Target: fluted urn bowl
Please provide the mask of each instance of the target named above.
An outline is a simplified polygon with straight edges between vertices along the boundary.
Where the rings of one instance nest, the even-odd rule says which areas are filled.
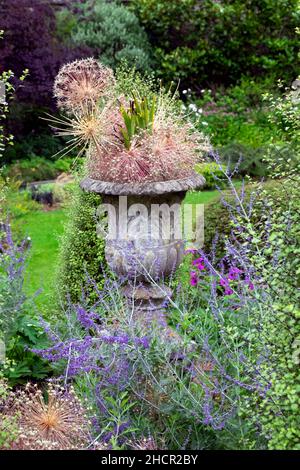
[[[108,211],[108,230],[106,234],[106,243],[105,254],[108,265],[118,276],[127,278],[129,283],[141,283],[146,287],[140,290],[141,297],[145,296],[145,289],[150,293],[148,297],[157,298],[157,290],[153,293],[153,287],[150,288],[150,283],[154,280],[159,283],[176,270],[182,260],[184,249],[183,233],[181,223],[181,204],[188,190],[203,188],[205,181],[204,177],[193,172],[189,177],[175,180],[156,182],[147,182],[117,183],[97,180],[87,177],[82,180],[80,185],[83,190],[100,194],[102,199],[102,205],[99,209],[101,217],[104,211]]]

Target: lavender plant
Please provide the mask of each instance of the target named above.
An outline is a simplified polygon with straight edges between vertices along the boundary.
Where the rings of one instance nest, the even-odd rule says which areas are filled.
[[[0,258],[1,262],[0,271],[0,338],[5,344],[7,362],[3,366],[5,376],[14,384],[25,380],[29,377],[37,379],[43,378],[49,374],[50,370],[47,364],[28,350],[28,348],[39,345],[44,347],[46,338],[39,323],[37,314],[35,312],[34,299],[29,298],[25,295],[23,287],[24,283],[24,270],[25,266],[27,245],[25,239],[21,244],[17,244],[13,239],[10,225],[7,223],[3,225],[3,230],[0,241]]]
[[[110,278],[106,279],[103,289],[99,289],[96,283],[87,276],[86,290],[82,295],[82,305],[69,303],[69,307],[66,311],[66,323],[53,330],[49,324],[42,322],[47,336],[52,343],[52,347],[42,350],[36,348],[31,351],[38,354],[44,359],[56,364],[62,380],[67,384],[70,380],[74,381],[80,396],[88,401],[94,413],[95,437],[92,446],[99,442],[106,443],[116,449],[123,443],[126,435],[132,433],[134,429],[130,422],[129,413],[135,402],[127,396],[128,383],[132,378],[134,371],[134,359],[138,350],[148,348],[149,344],[147,336],[130,330],[124,320],[125,312],[119,282]],[[90,285],[93,286],[96,296],[96,303],[91,306],[86,305],[90,302]]]
[[[33,351],[62,366],[61,373],[65,381],[72,377],[80,394],[89,400],[94,410],[96,440],[107,440],[110,446],[119,447],[150,432],[156,442],[160,442],[163,433],[166,448],[286,449],[299,447],[297,380],[298,360],[297,352],[299,292],[296,288],[299,224],[294,184],[285,179],[283,188],[270,194],[262,184],[250,186],[250,197],[246,197],[245,184],[237,191],[228,168],[224,174],[231,192],[230,198],[223,195],[222,199],[231,221],[232,232],[224,239],[224,252],[222,257],[217,257],[213,245],[211,253],[202,251],[189,253],[192,258],[189,290],[194,295],[187,295],[185,287],[178,286],[175,300],[169,299],[168,315],[165,319],[174,330],[169,330],[168,338],[161,333],[160,324],[147,330],[147,319],[143,324],[135,318],[131,309],[123,303],[120,283],[109,278],[101,291],[89,278],[88,284],[93,284],[98,299],[93,307],[75,304],[67,313],[67,329],[58,337],[48,326],[44,327],[54,346],[43,351]],[[155,279],[148,274],[149,282],[160,289]],[[283,198],[288,187],[289,197]],[[216,163],[223,170],[217,156]]]

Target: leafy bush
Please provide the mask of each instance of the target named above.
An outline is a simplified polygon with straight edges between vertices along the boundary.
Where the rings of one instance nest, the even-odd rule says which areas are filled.
[[[219,257],[223,255],[227,238],[230,236],[232,229],[232,222],[228,214],[227,205],[231,205],[234,200],[234,195],[229,191],[224,190],[215,200],[207,204],[205,208],[205,227],[204,246],[206,251],[211,251],[213,244]],[[257,193],[257,197],[261,197],[264,195],[273,200],[272,204],[276,204],[278,208],[284,205],[290,187],[287,180],[280,181],[270,180],[264,183],[251,183],[245,186],[244,191],[245,202],[250,203],[251,194]],[[263,214],[257,212],[252,217],[253,224],[256,225]],[[285,182],[287,183],[287,188],[284,188]],[[224,199],[225,204],[221,203]],[[261,196],[258,195],[262,192]],[[262,212],[264,209],[262,206]]]
[[[64,143],[62,139],[54,138],[53,132],[49,133],[49,129],[42,125],[43,120],[39,118],[44,115],[44,110],[35,110],[31,108],[27,108],[18,115],[18,119],[22,120],[23,125],[24,123],[23,129],[26,134],[21,139],[17,138],[14,142],[14,145],[8,146],[5,151],[4,158],[5,163],[9,164],[19,160],[31,159],[40,156],[51,161],[57,159],[57,157],[55,157],[63,147]],[[14,105],[13,113],[16,113],[16,105]],[[34,124],[37,119],[39,123]]]
[[[269,349],[277,365],[276,369],[268,371],[274,384],[272,392],[275,400],[281,403],[280,413],[276,412],[270,401],[265,401],[260,405],[260,409],[263,431],[269,438],[269,449],[300,449],[299,440],[299,408],[300,404],[299,395],[299,386],[300,331],[299,322],[300,315],[299,306],[299,291],[300,273],[299,269],[300,253],[299,245],[300,235],[300,207],[299,198],[300,176],[299,151],[299,125],[296,118],[299,107],[299,91],[297,81],[285,97],[277,99],[274,106],[275,120],[280,117],[283,127],[284,140],[292,144],[289,148],[295,152],[294,157],[289,152],[288,156],[275,157],[271,154],[266,156],[271,175],[281,182],[272,193],[269,202],[272,212],[273,227],[270,232],[269,241],[266,251],[268,257],[271,251],[276,253],[276,274],[272,280],[271,286],[273,290],[280,293],[278,301],[274,303],[274,313],[278,320],[278,324],[272,319],[266,327],[266,332],[269,338]]]
[[[268,358],[261,373],[270,380],[270,394],[264,397],[258,396],[245,405],[244,413],[251,414],[267,439],[269,449],[299,449],[299,418],[298,414],[299,404],[298,390],[299,384],[297,369],[299,364],[299,310],[297,306],[299,301],[298,287],[300,278],[299,274],[299,215],[300,211],[298,194],[299,182],[299,169],[293,164],[287,172],[288,159],[275,158],[268,155],[269,171],[277,177],[282,174],[284,179],[267,182],[255,193],[248,188],[242,197],[249,206],[251,217],[251,224],[246,231],[244,223],[235,235],[241,246],[247,246],[244,240],[248,237],[256,246],[251,256],[251,261],[261,273],[265,272],[265,282],[264,287],[268,286],[270,298],[262,298],[264,312],[271,311],[259,319],[261,329],[260,333],[265,342],[265,349]],[[219,242],[213,244],[218,250],[218,255],[228,253],[228,243],[232,232],[242,217],[242,212],[235,214],[234,224],[232,216],[234,196],[226,200],[227,211],[219,202],[216,209],[206,211],[206,227],[209,231],[205,241],[208,246],[215,235],[217,225],[219,229]]]
[[[215,189],[217,185],[220,188],[224,187],[225,181],[224,177],[224,173],[215,162],[210,162],[212,163],[207,163],[197,164],[195,167],[195,171],[200,174],[204,176],[206,182],[204,188],[207,189]]]
[[[221,203],[220,198],[217,198],[217,200],[211,202],[205,206],[205,210],[204,241],[204,249],[209,252],[212,248],[214,242],[216,245],[216,251],[218,256],[224,253],[224,242],[226,238],[230,233],[231,227],[230,221],[228,217],[227,211]]]
[[[211,136],[211,140],[225,164],[230,163],[231,171],[237,166],[237,173],[243,176],[264,177],[268,176],[268,169],[264,158],[267,153],[279,157],[285,153],[295,154],[293,148],[284,142],[284,137],[279,124],[275,120],[270,106],[271,94],[266,94],[267,87],[274,87],[273,81],[269,78],[264,80],[255,80],[244,77],[238,84],[229,88],[225,91],[222,87],[215,90],[202,90],[201,98],[194,98],[189,89],[184,92],[185,102],[184,106],[186,111],[195,122],[196,127]],[[273,106],[280,98],[277,93],[272,99]],[[269,107],[265,104],[269,101]]]
[[[138,20],[135,14],[124,6],[114,1],[99,0],[93,1],[90,0],[82,6],[82,14],[77,20],[77,26],[71,35],[79,46],[83,44],[91,48],[101,61],[101,62],[114,68],[123,61],[125,61],[143,71],[150,70],[150,47],[145,33],[140,25]]]
[[[13,162],[12,164],[7,166],[4,171],[4,175],[12,179],[16,179],[24,183],[28,183],[36,181],[51,180],[55,179],[61,173],[69,171],[72,163],[72,159],[68,158],[60,159],[56,161],[51,161],[41,157],[31,157],[33,158]]]
[[[219,150],[221,158],[224,163],[229,163],[232,170],[236,167],[238,174],[242,176],[261,177],[267,176],[267,166],[264,160],[265,155],[271,147],[263,147],[255,148],[248,146],[240,144],[228,144]]]
[[[270,93],[266,93],[264,96],[265,101],[269,103],[270,109],[269,118],[270,122],[274,123],[281,132],[281,136],[283,135],[285,139],[299,146],[300,130],[299,118],[300,106],[300,76],[292,83],[291,87],[286,89],[283,96],[276,97]]]
[[[299,292],[298,288],[300,279],[299,266],[300,250],[299,252],[300,226],[299,219],[300,209],[298,193],[299,183],[299,165],[297,170],[293,172],[274,189],[267,199],[272,211],[272,224],[265,249],[266,254],[264,264],[261,269],[265,269],[274,298],[272,306],[272,315],[268,320],[265,326],[265,332],[268,336],[267,347],[268,355],[272,360],[274,366],[265,367],[272,383],[272,400],[267,398],[261,401],[258,397],[256,404],[263,431],[269,441],[267,446],[271,449],[300,449],[299,442],[299,376],[298,372],[299,364],[299,339],[300,335],[299,320]],[[270,264],[270,255],[275,252],[274,275]],[[267,206],[261,202],[262,208],[257,207],[260,211]],[[265,214],[265,224],[271,223]],[[277,410],[275,403],[280,404]],[[258,230],[263,228],[258,225]],[[253,258],[258,261],[257,256]]]
[[[181,84],[185,86],[189,85],[198,90],[206,83],[222,83],[226,85],[236,82],[242,74],[255,76],[275,73],[279,78],[296,76],[297,40],[295,30],[299,23],[298,0],[280,0],[275,3],[271,0],[241,2],[240,0],[221,2],[190,0],[159,0],[131,0],[130,7],[135,11],[148,34],[154,50],[158,73],[166,80],[181,80]]]
[[[255,80],[244,77],[237,85],[229,87],[226,90],[222,87],[212,90],[206,89],[201,90],[201,96],[197,98],[188,90],[184,90],[185,106],[186,111],[195,122],[198,128],[208,134],[211,138],[212,142],[217,148],[236,143],[255,148],[262,147],[277,140],[281,140],[278,134],[278,126],[270,122],[268,118],[269,110],[263,100],[263,94],[268,90],[274,88],[274,82],[272,78],[260,80],[256,79]]]
[[[73,302],[79,301],[82,296],[87,274],[101,287],[103,280],[103,267],[105,266],[104,251],[104,241],[97,236],[96,229],[96,210],[101,200],[97,194],[91,193],[85,193],[74,187],[69,212],[69,219],[63,236],[61,242],[60,254],[58,264],[57,283],[59,296],[63,303],[68,295]],[[93,290],[92,285],[86,288],[89,294]]]

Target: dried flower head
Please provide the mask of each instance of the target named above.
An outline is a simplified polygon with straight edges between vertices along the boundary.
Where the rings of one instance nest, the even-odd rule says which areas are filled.
[[[13,415],[18,417],[18,437],[12,448],[19,449],[29,449],[33,450],[40,449],[81,449],[88,446],[90,425],[85,412],[79,400],[76,396],[72,387],[68,390],[56,384],[49,384],[45,394],[35,385],[28,384],[25,388],[11,394],[11,404],[10,411]]]
[[[135,441],[130,441],[129,444],[131,449],[136,450],[159,450],[159,446],[158,445],[155,441],[153,437],[149,436],[148,438],[143,438],[139,440]]]
[[[109,144],[104,151],[98,149],[92,153],[88,161],[88,168],[89,174],[96,179],[101,179],[105,181],[127,182],[138,181],[143,181],[147,180],[149,173],[149,168],[147,155],[143,154],[141,147],[137,143],[133,143],[130,149],[125,149],[121,143],[117,144],[119,145]]]
[[[57,76],[54,85],[54,95],[57,100],[57,107],[70,113],[79,112],[85,112],[93,108],[101,97],[110,95],[112,89],[115,83],[114,75],[112,70],[92,58],[77,60],[62,67]]]
[[[194,130],[190,124],[186,123],[181,125],[173,124],[168,124],[164,126],[154,128],[152,133],[140,133],[133,142],[130,149],[126,149],[120,141],[109,145],[102,149],[98,149],[91,154],[88,163],[89,174],[96,179],[101,179],[106,181],[127,183],[125,182],[162,181],[182,178],[189,176],[192,172],[195,164],[203,159],[204,152],[210,150],[210,145],[207,139],[200,133]]]
[[[50,127],[55,131],[56,135],[64,137],[68,139],[64,148],[55,155],[65,156],[71,152],[79,156],[88,151],[93,147],[99,150],[101,147],[105,152],[106,146],[114,142],[115,138],[118,109],[111,103],[107,103],[103,108],[96,108],[87,113],[79,113],[75,112],[71,117],[65,117],[61,118],[50,115],[45,119],[51,123]]]
[[[60,107],[72,112],[73,116],[65,119],[53,118],[57,135],[71,137],[61,154],[66,154],[75,150],[80,155],[87,150],[89,174],[92,178],[112,182],[124,183],[150,181],[163,181],[183,178],[192,175],[195,164],[202,160],[204,152],[211,149],[208,140],[189,123],[184,120],[176,101],[176,96],[162,90],[157,94],[151,93],[147,96],[140,96],[137,90],[133,92],[131,97],[122,95],[116,98],[116,87],[111,95],[108,91],[113,89],[107,82],[114,83],[112,72],[92,59],[67,64],[58,75],[55,85],[55,93],[58,98]],[[105,96],[106,100],[99,100],[100,95]]]

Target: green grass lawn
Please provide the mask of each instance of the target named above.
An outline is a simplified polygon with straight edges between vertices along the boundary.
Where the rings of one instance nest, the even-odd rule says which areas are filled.
[[[204,191],[192,191],[188,192],[184,200],[184,203],[191,204],[207,204],[214,200],[218,198],[219,194],[218,190],[206,190]]]
[[[64,223],[66,218],[66,212],[62,208],[50,211],[37,210],[27,214],[23,218],[23,226],[22,230],[26,236],[30,236],[32,241],[32,245],[28,255],[25,279],[25,292],[32,295],[40,289],[43,289],[36,299],[36,304],[42,311],[50,309],[53,302],[53,298],[56,266],[59,247],[59,237],[63,232]]]
[[[50,311],[53,304],[56,268],[59,249],[59,238],[62,233],[67,216],[65,209],[60,208],[55,210],[45,211],[41,209],[30,211],[19,218],[18,223],[21,224],[23,236],[31,236],[32,245],[28,256],[25,280],[25,289],[26,293],[32,295],[41,289],[41,293],[36,297],[36,303],[41,312]],[[198,192],[194,191],[188,193],[184,203],[197,204],[206,204],[218,197],[218,191],[216,190]]]

